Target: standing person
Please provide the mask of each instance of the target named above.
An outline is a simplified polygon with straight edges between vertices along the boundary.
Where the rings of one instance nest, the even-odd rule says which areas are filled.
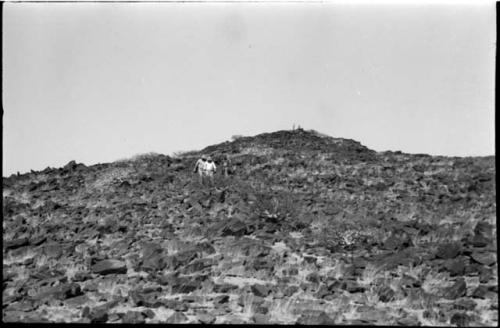
[[[216,167],[215,163],[209,155],[206,160],[205,170],[204,175],[208,177],[211,185],[213,186],[214,182],[214,174],[216,171]]]
[[[203,177],[205,173],[206,161],[206,155],[202,155],[200,159],[198,159],[195,165],[195,167],[193,171],[193,173],[198,173],[199,177],[199,183],[203,185]]]
[[[226,155],[225,154],[222,160],[223,171],[223,175],[228,178],[229,174],[231,162],[228,156]]]

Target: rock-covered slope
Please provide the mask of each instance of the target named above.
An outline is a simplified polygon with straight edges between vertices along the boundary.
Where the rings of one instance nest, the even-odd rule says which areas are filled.
[[[466,158],[406,154],[399,152],[377,153],[352,140],[328,137],[313,131],[293,130],[244,137],[174,157],[151,154],[113,163],[88,166],[72,162],[64,167],[3,178],[3,317],[5,321],[255,323],[449,325],[495,325],[498,315],[496,237],[496,197],[494,157]],[[217,173],[214,187],[200,186],[191,169],[201,153],[212,155],[217,161],[227,154],[231,160],[233,174],[226,178]]]

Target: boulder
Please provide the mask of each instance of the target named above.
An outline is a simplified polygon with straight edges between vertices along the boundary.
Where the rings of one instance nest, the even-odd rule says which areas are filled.
[[[184,313],[180,312],[176,312],[170,316],[166,321],[167,324],[184,323],[188,321],[188,319]]]
[[[212,324],[216,321],[216,317],[210,314],[206,313],[201,313],[196,316],[196,320],[197,319],[199,323],[204,324]]]
[[[455,258],[460,254],[461,250],[461,245],[457,243],[446,243],[448,244],[443,244],[439,245],[436,251],[435,256],[436,258],[445,259],[451,259]]]
[[[59,300],[64,300],[73,297],[78,296],[83,294],[80,285],[76,283],[64,283],[66,284],[59,285],[48,289],[32,297],[35,300],[41,300],[47,298],[53,298]]]
[[[188,305],[183,301],[172,299],[163,299],[162,302],[163,304],[166,308],[181,312],[184,312],[188,310]]]
[[[359,285],[356,281],[352,280],[344,280],[341,284],[340,288],[345,290],[349,292],[350,293],[362,293],[365,291],[365,287]]]
[[[87,271],[77,271],[74,275],[73,279],[71,279],[75,282],[82,282],[88,280],[92,278],[91,273]]]
[[[227,293],[231,291],[232,290],[238,289],[238,286],[227,283],[222,283],[224,284],[214,284],[213,289],[214,292],[217,293]]]
[[[261,297],[265,297],[269,294],[270,290],[269,288],[263,285],[255,284],[251,286],[251,290],[254,295]]]
[[[87,305],[82,311],[82,317],[85,318],[89,319],[91,323],[103,323],[107,322],[108,318],[108,310],[104,308],[99,307],[91,310]]]
[[[455,283],[455,284],[445,290],[443,297],[450,300],[454,300],[461,297],[466,295],[467,287],[465,280],[463,278],[459,278]]]
[[[450,276],[456,276],[463,275],[465,271],[466,266],[465,265],[464,260],[460,259],[448,259],[444,264],[445,269],[450,273]]]
[[[477,235],[479,235],[487,237],[491,236],[493,232],[493,226],[489,223],[485,221],[481,221],[477,223],[474,229],[474,233]]]
[[[470,244],[475,247],[484,247],[490,244],[491,244],[491,240],[487,238],[481,234],[475,234],[470,241]]]
[[[380,301],[385,303],[394,300],[395,296],[395,292],[389,287],[388,286],[384,286],[378,290],[378,294],[379,298]]]
[[[145,323],[145,319],[142,313],[137,311],[128,311],[122,318],[122,323],[138,324]]]
[[[146,310],[141,311],[142,315],[147,318],[151,319],[155,317],[155,312],[150,309],[146,309]]]
[[[492,252],[474,252],[471,254],[471,258],[478,263],[489,266],[496,263],[497,261],[496,254]]]
[[[189,293],[199,288],[200,288],[200,283],[196,281],[189,278],[183,278],[185,277],[181,278],[178,278],[173,281],[172,282],[171,287],[172,285],[172,292],[175,293]]]
[[[457,309],[466,311],[470,311],[474,310],[477,305],[477,303],[473,300],[469,298],[461,298],[457,300],[456,300],[454,304],[454,307]]]
[[[488,287],[485,285],[479,285],[472,293],[472,295],[471,295],[473,298],[486,299],[486,296],[488,292]]]
[[[465,327],[470,325],[471,319],[467,314],[462,312],[458,312],[453,314],[450,320],[450,323],[459,327]]]
[[[310,311],[305,311],[298,319],[296,323],[296,324],[301,325],[335,325],[335,320],[328,315],[323,311],[319,311],[309,310]]]
[[[162,254],[155,254],[143,259],[141,267],[145,272],[158,271],[163,270],[167,264],[167,260],[165,258]]]
[[[115,274],[123,274],[127,272],[127,270],[126,263],[118,260],[114,260],[112,259],[110,260],[104,260],[100,261],[93,265],[91,269],[93,273],[100,274],[100,275]]]

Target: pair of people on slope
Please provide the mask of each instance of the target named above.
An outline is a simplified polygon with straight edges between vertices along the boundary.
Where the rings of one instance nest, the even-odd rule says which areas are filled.
[[[200,159],[196,162],[195,167],[193,173],[198,173],[199,177],[199,180],[200,184],[203,184],[204,178],[207,177],[212,185],[213,185],[214,173],[215,173],[217,168],[215,164],[210,156],[202,155]]]

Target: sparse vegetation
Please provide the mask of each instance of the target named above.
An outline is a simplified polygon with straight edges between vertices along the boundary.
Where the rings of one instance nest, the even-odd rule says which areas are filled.
[[[436,157],[389,152],[375,153],[355,141],[329,137],[316,132],[297,129],[241,138],[195,151],[174,154],[173,158],[151,153],[112,163],[85,167],[70,165],[57,169],[4,178],[4,257],[4,321],[195,323],[361,324],[414,326],[419,325],[446,325],[497,326],[498,320],[495,176],[494,157],[478,158]],[[191,171],[196,154],[230,154],[235,173],[227,177],[216,175],[214,187],[200,186]]]

